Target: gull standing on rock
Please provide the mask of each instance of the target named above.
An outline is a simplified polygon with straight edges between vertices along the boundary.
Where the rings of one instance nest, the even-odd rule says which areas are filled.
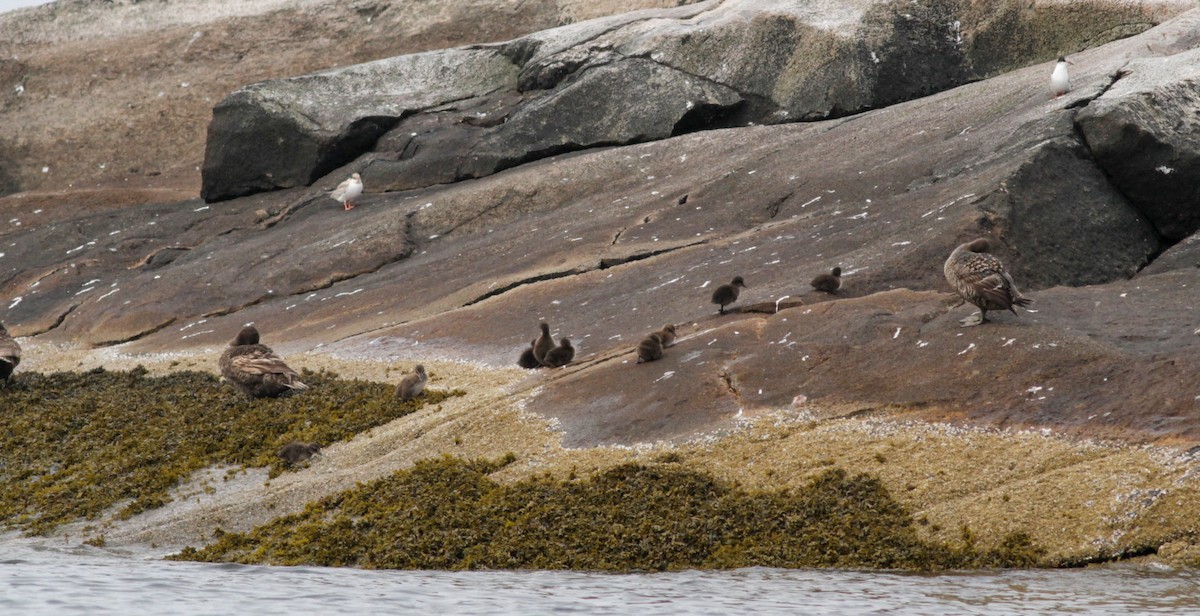
[[[21,354],[21,347],[9,334],[6,328],[0,322],[0,378],[3,382],[3,387],[6,388],[13,372],[20,362]]]
[[[418,364],[414,368],[412,372],[404,377],[397,386],[394,393],[394,397],[398,398],[402,401],[408,401],[422,394],[428,377],[423,365]]]
[[[339,184],[333,191],[329,193],[330,197],[342,203],[345,211],[355,208],[352,201],[362,194],[363,190],[363,183],[359,173],[354,173],[351,177]]]
[[[274,397],[291,390],[304,390],[309,388],[299,380],[299,374],[290,367],[268,347],[259,343],[259,332],[252,326],[246,326],[239,333],[235,339],[225,350],[219,360],[219,367],[223,378],[243,393],[251,398]]]
[[[1065,56],[1059,56],[1056,64],[1050,78],[1050,86],[1052,94],[1056,99],[1064,95],[1070,91],[1070,81],[1068,68],[1068,64],[1074,64],[1067,60]]]
[[[959,321],[963,327],[978,325],[986,321],[986,311],[991,310],[1008,310],[1017,315],[1014,306],[1027,306],[1031,301],[1020,294],[1012,278],[998,258],[988,252],[990,245],[987,239],[982,238],[957,246],[943,266],[946,279],[962,299],[978,307],[980,312]]]
[[[719,305],[719,314],[724,315],[724,307],[736,301],[740,293],[740,289],[747,288],[741,276],[737,276],[732,279],[731,283],[719,286],[713,292],[711,302]]]

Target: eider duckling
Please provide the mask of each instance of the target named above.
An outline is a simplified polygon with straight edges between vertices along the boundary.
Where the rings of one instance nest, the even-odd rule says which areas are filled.
[[[664,345],[660,332],[656,332],[651,334],[640,342],[637,348],[638,358],[637,363],[646,363],[660,359],[664,353]]]
[[[549,351],[545,356],[543,360],[543,365],[553,368],[565,366],[573,360],[575,351],[568,338],[563,337],[560,341],[560,345]]]
[[[1032,301],[1022,296],[1000,260],[987,252],[991,246],[986,238],[980,238],[961,245],[954,249],[944,265],[944,274],[946,279],[962,299],[978,307],[981,312],[959,321],[964,327],[978,325],[986,321],[986,311],[991,310],[1008,310],[1017,315],[1014,306],[1026,306]]]
[[[747,288],[741,276],[737,276],[732,279],[731,283],[719,286],[714,291],[712,295],[712,303],[720,305],[719,314],[724,315],[724,306],[728,305],[736,301],[742,288]]]
[[[536,341],[537,340],[531,341],[530,346],[525,348],[519,357],[517,364],[521,367],[527,369],[532,369],[540,367],[541,363],[535,357],[533,348]]]
[[[364,186],[359,173],[354,173],[351,177],[340,183],[334,190],[329,193],[330,197],[342,203],[345,211],[355,208],[352,201],[362,194]]]
[[[676,328],[673,324],[668,324],[656,333],[659,335],[661,343],[664,348],[667,348],[674,345],[677,337]]]
[[[3,380],[3,386],[6,388],[13,372],[20,362],[21,356],[21,347],[9,334],[7,330],[1,322],[0,324],[0,380]]]
[[[841,267],[834,267],[829,274],[822,274],[815,277],[810,284],[815,290],[833,294],[840,288],[841,282]]]
[[[251,398],[266,397],[274,397],[291,390],[304,390],[309,388],[299,380],[299,374],[285,364],[283,360],[268,347],[259,343],[259,332],[252,326],[245,326],[226,349],[219,360],[219,367],[223,378]]]
[[[293,441],[284,446],[277,452],[277,456],[283,460],[288,466],[292,466],[300,462],[306,461],[320,452],[321,446],[317,443],[305,443]]]
[[[1057,99],[1070,91],[1070,81],[1068,68],[1068,64],[1073,64],[1063,56],[1060,55],[1052,72],[1050,79],[1050,87],[1052,95]]]
[[[402,401],[408,401],[422,394],[428,379],[426,372],[423,365],[418,364],[413,369],[412,373],[405,375],[401,380],[395,389],[394,396]]]
[[[555,347],[553,339],[550,333],[549,325],[544,322],[540,322],[541,334],[533,343],[532,349],[534,357],[540,364],[545,365],[544,358]]]

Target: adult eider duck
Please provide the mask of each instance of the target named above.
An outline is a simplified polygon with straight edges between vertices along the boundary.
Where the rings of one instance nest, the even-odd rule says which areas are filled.
[[[309,459],[313,456],[320,453],[321,446],[316,443],[306,443],[293,441],[284,446],[277,452],[277,456],[283,460],[289,467]]]
[[[575,352],[568,338],[563,337],[560,341],[560,345],[554,348],[547,353],[543,359],[543,365],[553,368],[565,366],[573,360]]]
[[[274,397],[292,390],[299,391],[309,388],[299,380],[299,374],[287,366],[285,362],[268,347],[259,343],[259,332],[252,326],[245,326],[225,350],[219,360],[220,371],[224,379],[251,398]]]
[[[554,341],[550,333],[549,325],[544,322],[540,323],[541,332],[540,336],[533,341],[533,353],[534,357],[540,364],[545,365],[544,361],[546,356],[551,350],[555,348]]]
[[[329,193],[330,197],[342,203],[345,211],[355,208],[352,201],[362,194],[364,186],[359,173],[354,173],[351,177],[340,183],[334,190]]]
[[[742,288],[747,288],[741,276],[737,276],[732,279],[731,283],[719,286],[714,291],[712,295],[712,303],[719,305],[719,314],[724,315],[724,307],[736,301]]]
[[[828,293],[833,293],[840,289],[841,281],[841,267],[834,267],[829,274],[822,274],[815,277],[809,284],[816,290]]]
[[[414,367],[412,372],[404,376],[395,389],[394,396],[402,401],[408,401],[422,394],[428,379],[424,366],[419,364]]]
[[[963,244],[954,249],[944,265],[945,278],[962,299],[978,307],[980,312],[960,321],[963,327],[978,325],[986,321],[986,311],[991,310],[1008,310],[1017,315],[1014,306],[1026,306],[1032,301],[1022,296],[999,258],[987,252],[990,248],[989,240],[981,238]]]
[[[7,330],[1,322],[0,325],[0,378],[3,382],[3,387],[7,387],[9,381],[14,370],[20,362],[21,356],[21,346],[9,334]]]
[[[660,332],[656,332],[651,334],[641,341],[637,348],[638,358],[637,363],[645,363],[661,359],[664,353],[664,346]]]

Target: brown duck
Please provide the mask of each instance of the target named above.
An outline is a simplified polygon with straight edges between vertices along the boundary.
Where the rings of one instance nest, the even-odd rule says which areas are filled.
[[[660,332],[656,332],[651,334],[640,342],[637,348],[638,358],[637,363],[645,363],[658,360],[664,355],[664,346]]]
[[[986,311],[991,310],[1008,310],[1017,315],[1014,306],[1026,306],[1032,301],[1021,295],[1012,278],[998,258],[988,252],[990,245],[987,239],[981,238],[961,245],[954,249],[944,265],[944,274],[947,280],[962,299],[978,307],[981,312],[960,320],[963,327],[978,325],[986,321]]]
[[[541,335],[534,340],[532,349],[534,357],[540,364],[545,365],[544,358],[551,350],[555,348],[553,339],[550,333],[549,325],[542,321],[540,324],[541,331]]]
[[[737,276],[732,279],[731,283],[719,286],[714,291],[712,295],[712,303],[719,305],[719,314],[725,314],[724,307],[736,301],[742,288],[747,288],[741,276]]]
[[[222,354],[219,361],[220,370],[223,378],[246,395],[253,398],[264,397],[274,397],[292,390],[304,390],[309,387],[299,380],[299,374],[286,365],[283,360],[268,347],[259,343],[259,333],[252,325],[243,328]]]
[[[568,339],[564,337],[560,341],[560,345],[554,348],[547,353],[543,360],[543,364],[547,367],[560,367],[565,366],[573,360],[575,351]]]
[[[412,372],[404,376],[395,389],[394,396],[402,401],[408,401],[422,394],[428,379],[424,366],[419,364],[414,367]]]
[[[303,443],[294,441],[284,446],[277,452],[277,456],[283,460],[289,466],[291,466],[307,460],[320,452],[321,446],[316,443]]]
[[[676,328],[673,324],[667,324],[660,330],[656,332],[659,336],[662,347],[667,348],[674,345],[677,337]]]
[[[20,362],[21,356],[21,347],[9,334],[6,328],[0,322],[0,378],[3,382],[3,386],[7,387],[9,381],[14,370]]]
[[[841,267],[834,267],[829,274],[822,274],[815,277],[810,284],[816,290],[828,293],[833,293],[840,289],[841,283]]]

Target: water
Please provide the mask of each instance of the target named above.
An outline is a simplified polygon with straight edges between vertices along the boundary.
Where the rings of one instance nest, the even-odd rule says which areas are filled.
[[[306,567],[292,568],[169,562],[114,555],[93,548],[62,548],[3,541],[0,552],[0,615],[147,614],[195,615],[329,613],[378,614],[725,614],[729,613],[866,615],[933,614],[1200,614],[1200,572],[1125,566],[1080,570],[970,572],[930,575],[847,571],[753,569],[713,572],[696,571],[627,575],[568,572],[458,572],[371,571]]]

